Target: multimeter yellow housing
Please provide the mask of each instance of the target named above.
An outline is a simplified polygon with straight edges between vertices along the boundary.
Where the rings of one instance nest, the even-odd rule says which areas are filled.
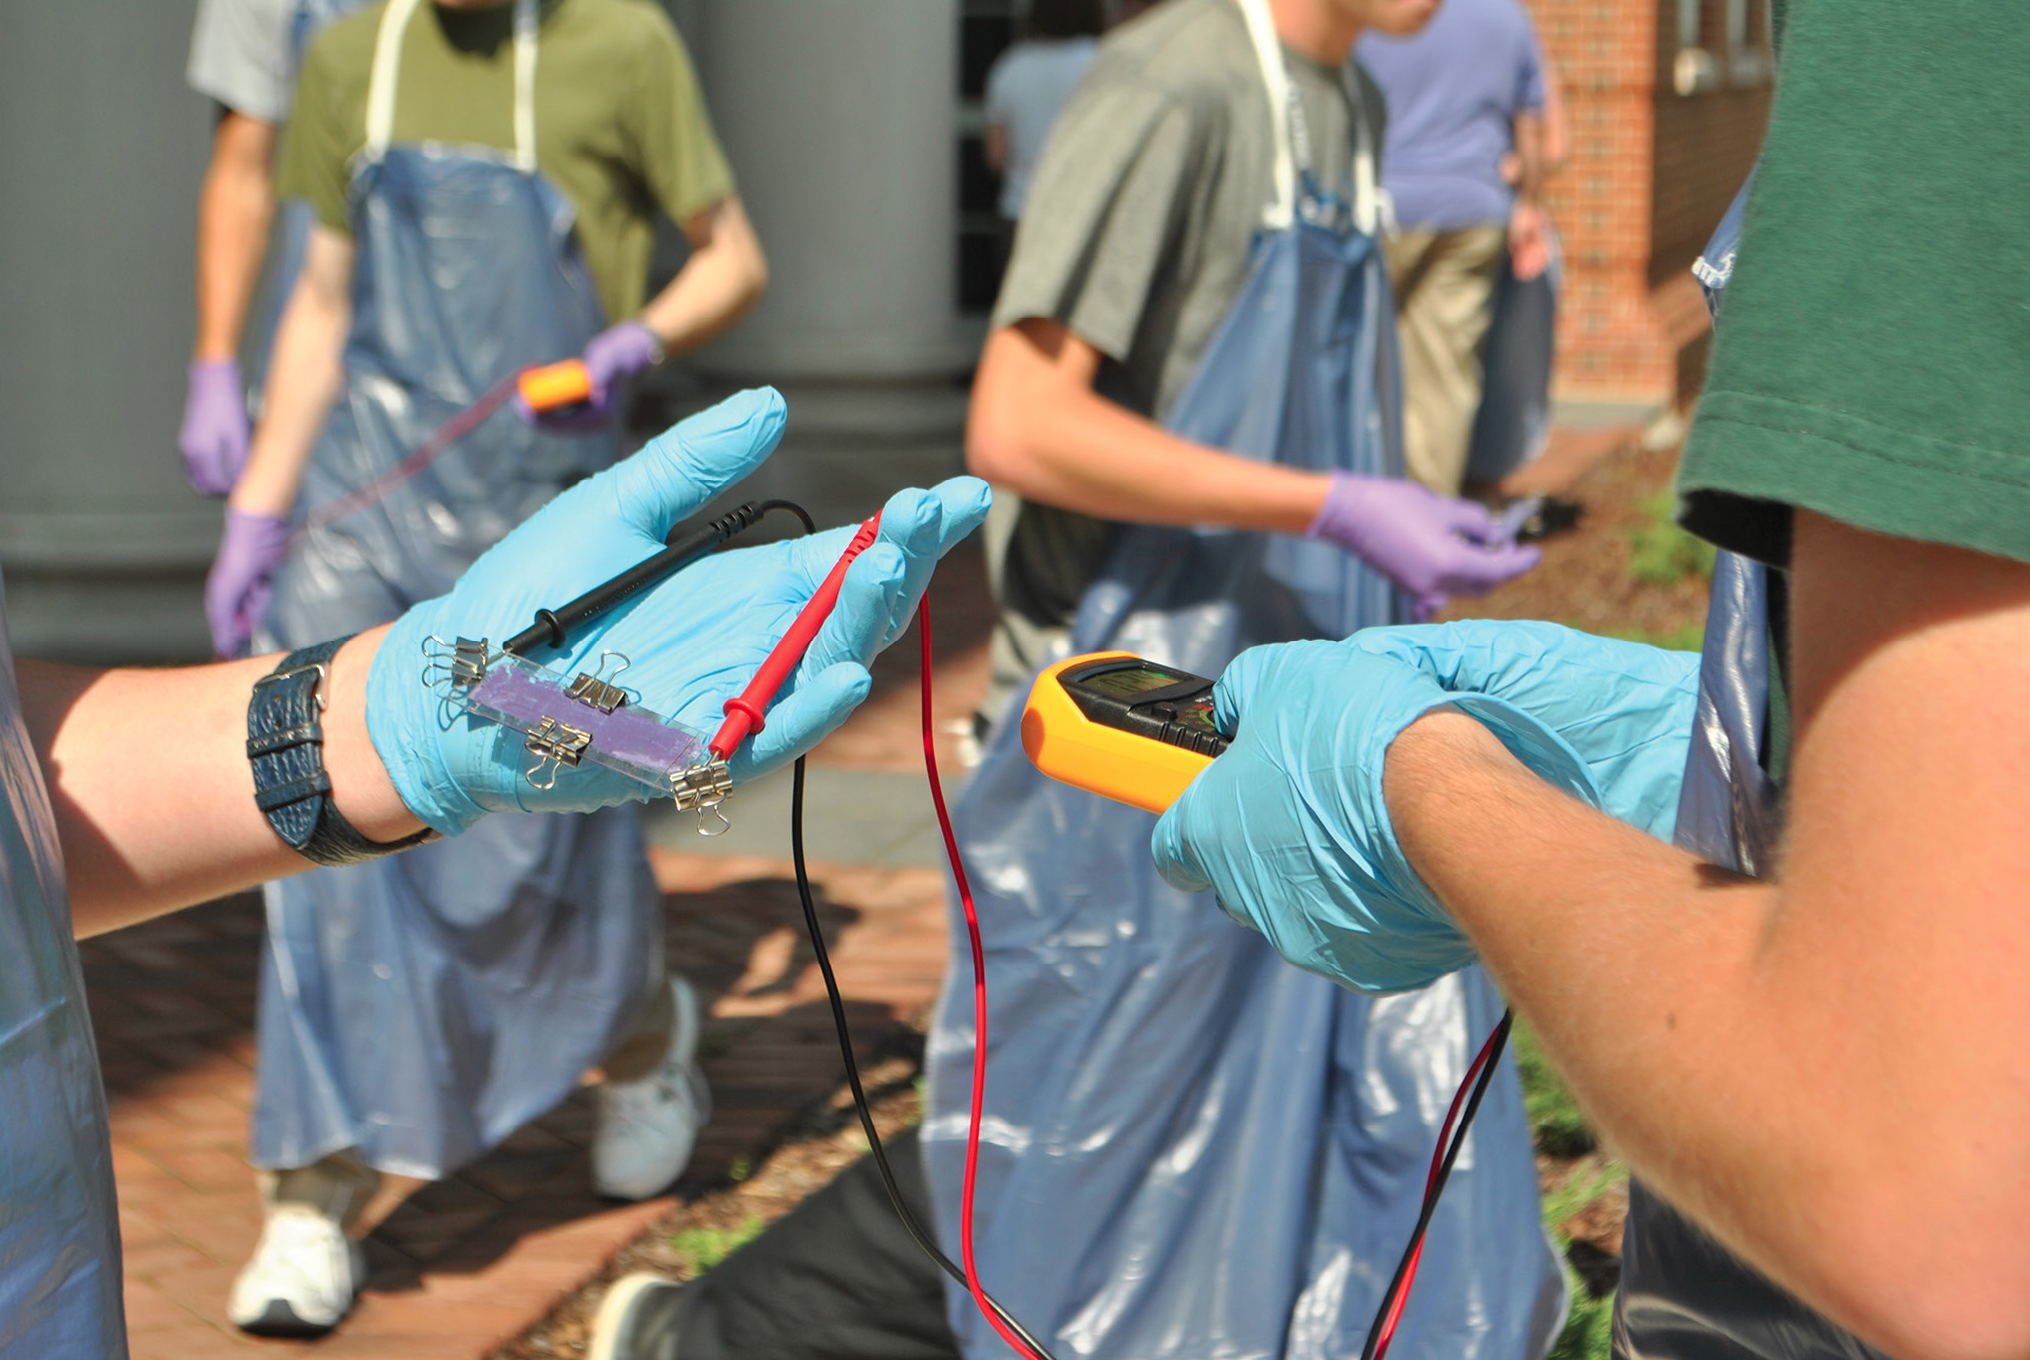
[[[1047,668],[1036,679],[1021,719],[1022,745],[1034,765],[1047,776],[1114,800],[1159,813],[1168,808],[1202,769],[1229,744],[1212,719],[1211,680],[1147,661],[1124,651],[1080,655]]]

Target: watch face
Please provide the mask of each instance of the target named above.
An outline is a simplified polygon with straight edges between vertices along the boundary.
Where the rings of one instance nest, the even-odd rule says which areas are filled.
[[[1077,679],[1075,683],[1094,690],[1132,701],[1138,696],[1178,684],[1186,677],[1145,665],[1140,665],[1107,671]]]

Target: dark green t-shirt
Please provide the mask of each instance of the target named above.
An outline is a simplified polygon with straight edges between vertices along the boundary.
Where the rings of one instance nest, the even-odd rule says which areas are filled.
[[[651,0],[544,0],[538,43],[534,93],[536,164],[572,202],[586,262],[611,321],[632,316],[642,304],[657,210],[680,223],[731,195],[734,181],[708,118],[692,65],[665,13]],[[429,141],[513,149],[513,5],[462,11],[419,5],[404,34],[391,137],[396,144]],[[347,232],[346,195],[353,159],[364,146],[366,103],[373,52],[385,4],[375,3],[347,17],[320,35],[307,52],[278,168],[278,193],[310,200],[325,226]]]
[[[2021,126],[2030,98],[2030,20],[2018,4],[1949,0],[1917,10],[1895,0],[1791,0],[1785,8],[1775,105],[1706,384],[1679,476],[1686,526],[1721,545],[1778,565],[1788,564],[1792,507],[1802,506],[1864,529],[2030,561],[2030,143]]]

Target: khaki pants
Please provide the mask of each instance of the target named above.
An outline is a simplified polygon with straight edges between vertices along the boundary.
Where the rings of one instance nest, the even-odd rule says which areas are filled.
[[[1461,488],[1471,432],[1483,391],[1481,350],[1492,316],[1493,287],[1507,243],[1505,226],[1491,225],[1444,231],[1404,231],[1388,239],[1385,250],[1396,296],[1403,362],[1405,463],[1407,475],[1442,495],[1457,495]]]

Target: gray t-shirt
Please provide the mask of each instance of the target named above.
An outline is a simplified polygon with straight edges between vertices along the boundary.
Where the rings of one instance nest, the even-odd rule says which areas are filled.
[[[1162,421],[1181,395],[1248,276],[1256,233],[1274,194],[1274,143],[1268,98],[1243,15],[1235,0],[1173,0],[1109,35],[1062,113],[1033,177],[1009,267],[991,320],[996,328],[1036,317],[1055,320],[1104,354],[1094,390],[1131,410]],[[989,717],[1021,668],[1035,665],[1049,636],[1068,625],[1106,545],[1107,523],[1053,507],[1025,504],[1013,522],[1005,505],[996,514],[1006,546],[994,572],[1002,619]],[[1381,92],[1358,66],[1324,67],[1285,47],[1284,58],[1311,154],[1298,160],[1325,191],[1351,202],[1355,140],[1352,92],[1357,89],[1377,156],[1385,129]]]
[[[199,0],[186,74],[190,87],[226,108],[272,126],[280,126],[289,115],[300,57],[310,38],[335,19],[360,6],[366,0]]]

